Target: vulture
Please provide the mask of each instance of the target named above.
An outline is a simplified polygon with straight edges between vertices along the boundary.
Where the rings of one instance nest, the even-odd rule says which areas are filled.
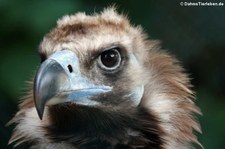
[[[140,148],[153,149],[187,149],[192,148],[196,145],[201,146],[196,136],[196,132],[202,132],[196,116],[201,114],[200,110],[194,102],[195,97],[190,80],[184,69],[180,65],[178,60],[160,47],[160,42],[154,39],[150,39],[140,26],[132,25],[126,15],[118,13],[114,7],[108,7],[101,12],[90,15],[81,12],[73,15],[66,15],[57,21],[57,26],[44,37],[38,49],[41,59],[41,63],[34,77],[30,83],[30,88],[26,96],[23,101],[19,106],[19,110],[9,123],[15,126],[9,143],[16,147],[26,145],[31,149],[133,149]]]

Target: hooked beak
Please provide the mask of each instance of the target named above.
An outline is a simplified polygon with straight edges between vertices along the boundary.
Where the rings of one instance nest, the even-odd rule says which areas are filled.
[[[73,102],[77,104],[88,105],[96,105],[99,103],[91,99],[91,97],[104,93],[111,91],[111,87],[97,84],[95,84],[89,80],[83,75],[81,74],[79,66],[79,61],[77,56],[71,51],[67,50],[62,50],[64,51],[59,51],[53,54],[45,61],[41,65],[35,77],[34,82],[34,100],[36,108],[38,114],[40,119],[42,119],[45,107],[45,105],[52,105],[61,103],[66,102]]]

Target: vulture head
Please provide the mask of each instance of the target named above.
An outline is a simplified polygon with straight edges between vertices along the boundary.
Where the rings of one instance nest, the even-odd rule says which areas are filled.
[[[15,147],[24,144],[28,144],[32,148],[54,149],[69,148],[67,149],[88,148],[138,148],[161,149],[172,149],[176,148],[183,149],[191,148],[193,143],[201,144],[197,141],[194,131],[200,132],[200,127],[198,123],[194,118],[194,114],[200,114],[200,111],[193,101],[194,97],[191,87],[189,79],[177,60],[172,56],[160,49],[159,43],[155,40],[150,40],[140,26],[132,26],[126,16],[117,14],[114,8],[107,8],[103,12],[89,16],[84,13],[79,13],[69,16],[65,16],[57,22],[57,26],[43,38],[38,51],[41,57],[41,63],[31,84],[32,88],[28,93],[21,105],[19,110],[13,119],[9,123],[17,124],[9,143],[13,143]]]

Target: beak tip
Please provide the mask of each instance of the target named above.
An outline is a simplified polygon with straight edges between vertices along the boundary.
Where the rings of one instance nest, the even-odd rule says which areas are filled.
[[[38,116],[40,119],[41,120],[42,120],[44,111],[44,106],[42,106],[42,104],[36,102],[39,100],[34,100],[35,102],[35,106]]]
[[[41,121],[43,117],[43,112],[42,112],[39,110],[37,110],[38,115],[40,119]]]
[[[36,106],[36,110],[39,118],[41,119],[39,120],[42,120],[44,111],[44,109]]]

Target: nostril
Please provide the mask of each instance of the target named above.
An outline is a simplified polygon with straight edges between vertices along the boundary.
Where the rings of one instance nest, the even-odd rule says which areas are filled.
[[[67,66],[70,73],[74,72],[73,71],[73,69],[71,65],[69,65]]]

